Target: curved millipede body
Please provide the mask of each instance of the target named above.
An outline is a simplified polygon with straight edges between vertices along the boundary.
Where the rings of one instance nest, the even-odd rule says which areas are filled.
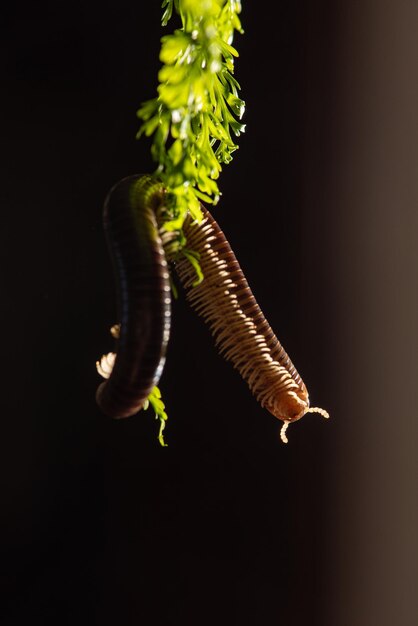
[[[260,309],[224,233],[208,211],[201,206],[204,218],[200,223],[193,222],[188,216],[183,227],[189,247],[200,255],[199,261],[204,277],[201,283],[194,286],[194,272],[187,260],[183,259],[176,263],[176,269],[180,279],[187,292],[187,297],[191,305],[210,327],[219,351],[240,373],[259,402],[275,416],[284,422],[281,434],[283,441],[287,441],[285,434],[288,424],[299,419],[308,412],[317,412],[328,418],[328,413],[321,408],[310,408],[308,392],[298,372],[272,330]]]
[[[164,195],[162,185],[145,176],[132,176],[122,180],[112,188],[105,201],[104,214],[104,226],[109,250],[113,261],[117,290],[119,326],[118,332],[116,355],[107,355],[97,364],[99,372],[108,379],[99,386],[96,395],[97,402],[104,413],[114,418],[130,417],[141,409],[152,389],[157,383],[163,368],[170,327],[170,290],[169,275],[163,247],[158,231],[156,216],[159,207],[163,202]]]
[[[104,412],[114,417],[126,417],[140,410],[161,373],[169,331],[170,303],[169,275],[155,214],[164,204],[164,191],[161,184],[148,177],[133,176],[123,180],[111,190],[105,205],[105,228],[116,272],[121,329],[115,362],[112,370],[113,354],[103,358],[97,369],[104,376],[111,376],[98,389],[97,400]],[[287,441],[285,433],[287,426],[309,412],[317,412],[328,418],[328,413],[322,409],[310,408],[308,392],[298,372],[270,327],[256,301],[234,254],[224,234],[209,212],[202,206],[203,220],[199,223],[187,217],[183,227],[188,248],[199,254],[199,262],[205,279],[197,285],[195,270],[184,255],[171,259],[192,307],[209,325],[219,351],[238,370],[261,405],[284,422],[281,433],[282,441]]]

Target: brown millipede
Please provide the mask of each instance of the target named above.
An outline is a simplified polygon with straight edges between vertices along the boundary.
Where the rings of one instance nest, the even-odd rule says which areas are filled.
[[[176,262],[175,266],[181,282],[186,290],[190,304],[209,326],[219,351],[240,373],[259,402],[276,417],[284,422],[281,432],[282,441],[287,442],[285,431],[290,423],[299,419],[307,413],[319,413],[325,417],[330,417],[325,410],[315,407],[310,407],[307,389],[301,377],[269,325],[256,301],[234,254],[224,234],[208,210],[202,207],[203,219],[199,224],[187,216],[184,229],[188,247],[197,252],[204,279],[200,284],[195,285],[194,270],[184,258]]]
[[[116,356],[105,356],[97,366],[100,373],[109,379],[98,388],[97,400],[104,412],[114,417],[127,417],[140,409],[161,374],[169,332],[170,318],[170,295],[169,276],[156,214],[164,205],[164,190],[162,184],[147,176],[134,176],[125,179],[113,187],[106,201],[104,222],[110,251],[113,257],[118,291],[120,330]],[[289,424],[306,414],[316,412],[328,418],[326,410],[310,406],[307,389],[295,367],[269,325],[254,297],[228,241],[209,211],[202,206],[203,219],[199,223],[187,216],[183,229],[188,248],[198,254],[204,278],[197,286],[195,270],[185,256],[169,254],[168,260],[174,267],[185,290],[190,304],[209,326],[219,351],[239,372],[258,401],[276,417],[283,421],[281,439],[287,443],[285,432]]]

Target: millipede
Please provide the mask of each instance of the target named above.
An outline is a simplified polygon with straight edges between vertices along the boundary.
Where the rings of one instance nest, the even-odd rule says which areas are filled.
[[[194,268],[184,255],[173,253],[165,243],[164,229],[158,218],[164,208],[165,196],[163,185],[152,177],[139,175],[126,178],[112,188],[105,202],[104,227],[116,277],[119,324],[112,330],[117,342],[116,352],[103,356],[96,369],[107,379],[99,388],[95,397],[104,413],[117,418],[131,416],[143,407],[149,394],[162,373],[170,327],[170,269],[174,269],[191,306],[209,327],[219,353],[236,368],[261,406],[283,421],[281,440],[287,442],[286,431],[289,424],[309,413],[318,413],[327,418],[329,414],[322,408],[310,407],[309,396],[304,382],[265,318],[251,290],[233,251],[220,227],[207,209],[201,205],[203,217],[199,222],[187,216],[183,225],[187,246],[197,254],[204,279],[198,284]]]
[[[107,380],[100,385],[96,393],[97,402],[103,412],[114,419],[128,417],[138,412],[144,405],[151,391],[158,381],[163,369],[170,328],[171,306],[169,270],[157,223],[158,208],[162,205],[164,196],[162,186],[147,176],[131,176],[122,180],[111,189],[105,201],[103,219],[104,229],[116,280],[118,324],[112,327],[112,334],[118,343],[116,351],[103,356],[97,367],[100,374]]]

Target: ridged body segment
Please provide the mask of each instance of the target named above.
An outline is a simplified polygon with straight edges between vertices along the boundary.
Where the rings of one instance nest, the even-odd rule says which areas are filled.
[[[137,175],[123,179],[112,188],[105,201],[104,214],[104,228],[110,255],[112,259],[116,284],[118,317],[120,328],[114,365],[108,380],[99,386],[96,396],[98,404],[104,413],[114,418],[128,417],[139,411],[161,375],[170,329],[170,312],[171,304],[169,274],[163,247],[159,236],[156,213],[164,198],[163,186],[149,177]]]
[[[237,369],[248,384],[252,392],[262,405],[281,420],[292,421],[301,417],[309,407],[308,393],[301,377],[269,325],[254,297],[236,258],[224,234],[215,220],[205,208],[201,206],[204,216],[203,221],[198,224],[187,217],[184,227],[188,247],[200,254],[199,261],[205,279],[200,284],[193,286],[196,276],[187,259],[181,259],[175,263],[176,270],[191,305],[209,326],[219,351]]]

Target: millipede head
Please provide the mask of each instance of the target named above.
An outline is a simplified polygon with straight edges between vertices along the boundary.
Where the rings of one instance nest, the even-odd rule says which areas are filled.
[[[316,407],[309,407],[308,405],[300,415],[295,418],[291,419],[284,419],[282,427],[280,433],[280,437],[283,443],[288,443],[288,439],[286,435],[286,432],[290,424],[291,423],[299,419],[308,413],[318,413],[324,417],[328,419],[330,417],[328,412],[322,408]]]
[[[268,398],[268,401],[264,403],[265,408],[271,412],[275,417],[285,422],[290,423],[299,420],[309,409],[309,399],[305,390],[301,390],[298,388],[295,390],[288,390],[272,396]]]

